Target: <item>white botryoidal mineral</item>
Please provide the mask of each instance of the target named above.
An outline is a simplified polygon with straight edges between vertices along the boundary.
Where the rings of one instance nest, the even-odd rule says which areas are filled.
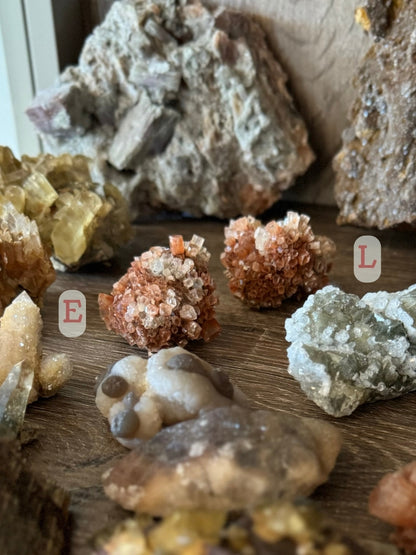
[[[105,375],[97,388],[96,403],[100,411],[108,419],[113,436],[123,445],[131,449],[141,444],[141,440],[151,438],[163,427],[197,417],[202,411],[222,406],[228,406],[236,403],[245,404],[246,398],[231,382],[226,374],[195,355],[180,347],[163,349],[148,359],[133,355],[124,358],[116,362]]]
[[[328,286],[309,296],[304,305],[286,320],[286,338],[291,344],[288,349],[289,373],[297,379],[306,395],[329,414],[339,417],[351,414],[361,403],[393,398],[416,389],[416,284],[407,289],[393,293],[382,292],[365,294],[361,300],[357,295],[348,294],[333,286]]]

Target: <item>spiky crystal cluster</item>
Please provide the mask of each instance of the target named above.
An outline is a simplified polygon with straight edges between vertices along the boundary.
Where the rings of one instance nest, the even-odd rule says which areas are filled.
[[[113,287],[111,295],[99,294],[100,311],[108,329],[112,330],[124,337],[131,344],[154,352],[164,347],[186,345],[188,341],[202,339],[207,341],[219,332],[219,325],[215,318],[214,308],[218,301],[215,292],[215,285],[208,271],[209,251],[203,246],[204,238],[194,235],[190,241],[183,241],[182,236],[170,236],[170,247],[154,247],[133,260],[128,271]]]
[[[301,297],[315,291],[328,283],[328,275],[335,252],[335,246],[332,240],[323,236],[315,236],[310,225],[308,216],[294,212],[289,212],[284,220],[270,222],[264,227],[259,220],[250,216],[231,221],[229,226],[225,228],[225,249],[221,256],[221,262],[225,266],[231,292],[244,302],[256,308],[267,307],[278,307],[284,300],[293,296]]]

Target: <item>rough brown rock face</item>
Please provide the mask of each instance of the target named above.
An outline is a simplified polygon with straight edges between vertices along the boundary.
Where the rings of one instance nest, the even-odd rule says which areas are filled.
[[[401,10],[395,10],[399,2],[379,2],[376,10],[374,1],[359,11],[357,19],[373,34],[376,42],[365,57],[356,77],[357,98],[351,109],[351,127],[344,132],[342,149],[335,158],[334,165],[337,175],[334,195],[340,208],[338,223],[350,223],[369,227],[386,228],[402,223],[415,224],[416,220],[416,37],[416,4],[409,0],[403,0]]]
[[[226,10],[210,11],[197,2],[182,0],[121,0],[113,5],[106,19],[86,41],[78,66],[69,68],[62,74],[58,85],[40,94],[27,112],[53,153],[82,153],[95,159],[97,175],[116,183],[131,202],[133,214],[144,211],[146,207],[175,209],[198,215],[203,214],[230,217],[243,213],[258,214],[273,204],[298,175],[304,173],[314,157],[308,145],[306,129],[285,87],[286,76],[268,48],[262,29],[242,13]]]

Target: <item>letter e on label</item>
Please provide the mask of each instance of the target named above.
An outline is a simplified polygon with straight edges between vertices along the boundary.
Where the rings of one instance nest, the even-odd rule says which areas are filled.
[[[60,295],[58,303],[58,314],[59,330],[61,334],[67,337],[73,338],[81,336],[85,332],[86,326],[86,299],[83,293],[77,290],[66,290]]]
[[[381,243],[375,236],[366,235],[358,238],[354,244],[354,275],[358,281],[365,283],[375,282],[381,276]]]

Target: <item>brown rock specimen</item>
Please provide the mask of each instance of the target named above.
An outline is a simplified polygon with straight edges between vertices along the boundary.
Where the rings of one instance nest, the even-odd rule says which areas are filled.
[[[391,538],[398,547],[404,550],[407,555],[414,555],[416,552],[416,461],[413,461],[395,472],[387,474],[383,477],[371,494],[369,501],[369,507],[370,513],[391,524],[397,527],[395,532]]]
[[[96,173],[118,185],[129,201],[134,215],[149,209],[164,208],[183,211],[196,215],[204,214],[231,217],[244,213],[260,213],[273,204],[298,175],[303,174],[313,160],[304,123],[296,110],[286,88],[286,76],[268,47],[262,29],[248,15],[224,9],[211,11],[197,1],[175,0],[124,0],[114,3],[105,20],[86,41],[77,66],[66,69],[57,86],[39,94],[27,112],[52,153],[83,153],[94,159]]]
[[[55,272],[49,257],[41,241],[38,228],[36,223],[17,211],[11,202],[7,202],[3,205],[0,204],[0,315],[13,299],[24,289],[36,303],[40,304],[44,293],[55,279]]]
[[[337,429],[325,422],[261,410],[254,411],[234,405],[205,412],[199,418],[180,423],[164,429],[149,441],[143,441],[104,475],[104,487],[107,495],[127,509],[154,515],[165,515],[177,509],[237,510],[275,501],[282,498],[291,499],[301,495],[308,495],[319,485],[326,481],[334,465],[340,448],[341,440]]]
[[[67,355],[49,355],[42,358],[41,339],[42,321],[39,308],[35,305],[26,292],[22,292],[6,309],[0,321],[0,385],[5,381],[8,375],[15,365],[24,361],[34,373],[33,386],[29,398],[29,402],[35,401],[39,395],[43,397],[49,397],[55,394],[72,375],[72,365]]]
[[[75,269],[82,265],[92,262],[98,262],[110,259],[118,247],[127,242],[131,235],[127,205],[118,190],[109,183],[100,186],[92,181],[89,168],[90,161],[84,156],[71,156],[67,154],[55,157],[48,154],[33,158],[24,155],[21,162],[15,158],[8,147],[0,147],[0,206],[11,202],[18,212],[22,212],[37,223],[42,241],[50,250],[60,269]]]
[[[416,3],[410,0],[390,1],[370,0],[364,8],[357,12],[357,18],[373,35],[377,41],[367,54],[356,76],[357,97],[350,111],[351,127],[344,132],[342,149],[333,161],[336,174],[335,195],[340,211],[337,223],[348,223],[383,229],[402,223],[414,224],[416,220],[416,147],[415,136],[416,108],[416,37],[414,30],[416,23]]]
[[[138,439],[147,439],[154,436],[165,425],[172,425],[182,421],[197,417],[201,411],[235,403],[245,403],[245,396],[231,382],[227,375],[196,356],[179,347],[163,349],[146,360],[138,356],[131,355],[116,362],[105,375],[97,389],[96,404],[103,416],[108,418],[112,433],[119,442],[130,449],[141,443]]]
[[[331,524],[330,520],[320,513],[309,503],[278,502],[248,511],[228,514],[224,511],[177,511],[158,521],[143,517],[131,518],[120,523],[110,532],[102,533],[95,539],[96,555],[115,555],[126,552],[142,555],[160,554],[169,555],[234,555],[238,553],[252,555],[358,555],[364,555],[368,552],[340,536]]]
[[[101,315],[108,329],[116,332],[126,339],[129,343],[153,352],[162,348],[176,345],[185,346],[188,341],[202,339],[208,341],[218,333],[220,328],[215,318],[214,308],[218,301],[215,292],[215,285],[208,271],[209,253],[203,245],[205,239],[194,235],[190,241],[183,242],[182,236],[170,236],[170,248],[154,247],[135,258],[126,274],[113,286],[112,295],[100,294],[98,299]]]
[[[221,256],[221,262],[225,266],[231,292],[238,298],[255,308],[279,307],[283,300],[295,296],[299,298],[314,292],[328,283],[327,274],[330,270],[335,252],[335,246],[332,240],[323,236],[315,236],[309,224],[309,216],[289,212],[284,220],[270,222],[265,226],[252,217],[244,217],[231,222],[225,229],[225,249]]]
[[[33,474],[23,457],[16,442],[4,441],[0,440],[0,549],[0,553],[7,555],[24,555],[28,554],[59,555],[63,553],[67,543],[69,494],[60,488],[46,482],[39,476]]]

